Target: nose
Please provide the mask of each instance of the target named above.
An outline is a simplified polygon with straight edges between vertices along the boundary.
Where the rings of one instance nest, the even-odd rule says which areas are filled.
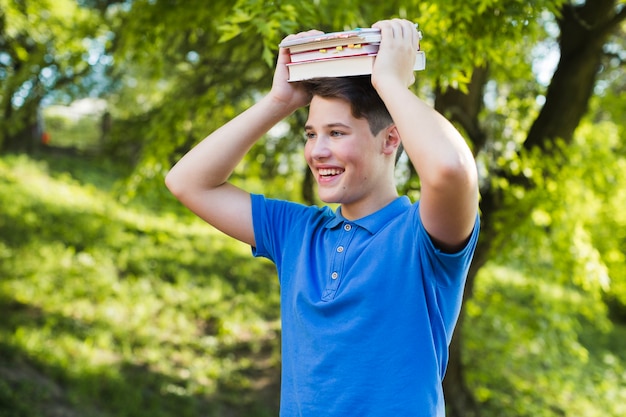
[[[320,135],[315,139],[307,142],[307,146],[309,154],[312,159],[319,160],[327,158],[331,156],[331,151],[329,145],[329,138],[325,135]]]

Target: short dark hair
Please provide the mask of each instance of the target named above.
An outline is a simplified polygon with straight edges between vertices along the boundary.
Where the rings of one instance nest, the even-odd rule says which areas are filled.
[[[359,76],[335,78],[317,78],[309,80],[303,82],[305,87],[310,94],[324,98],[334,98],[344,100],[350,104],[352,114],[355,118],[367,120],[373,135],[377,134],[383,129],[394,123],[393,120],[383,101],[371,84],[371,78],[368,74],[367,76]]]

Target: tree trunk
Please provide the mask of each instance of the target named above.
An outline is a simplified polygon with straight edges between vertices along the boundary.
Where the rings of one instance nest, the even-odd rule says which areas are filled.
[[[566,4],[562,7],[562,14],[558,22],[561,34],[559,40],[561,55],[559,62],[546,93],[546,101],[530,130],[523,146],[527,149],[538,148],[546,151],[556,139],[562,139],[568,144],[571,140],[575,130],[587,110],[604,53],[603,48],[612,32],[626,16],[626,8],[622,8],[620,14],[615,14],[616,0],[592,0],[581,6]]]
[[[579,6],[564,4],[559,22],[561,33],[559,41],[561,58],[547,91],[545,104],[530,130],[524,145],[526,149],[539,148],[547,151],[558,138],[570,143],[576,128],[587,110],[603,55],[603,47],[611,33],[626,16],[626,7],[617,14],[615,0],[593,0]],[[463,308],[450,349],[449,363],[444,385],[448,417],[475,417],[480,415],[480,408],[466,382],[463,358],[463,332],[464,312]],[[477,95],[476,88],[481,88],[486,78],[483,69],[473,75],[468,95],[454,89],[438,95],[436,106],[453,121],[462,126],[474,146],[475,151],[479,151],[486,139],[477,119],[480,104],[476,100]],[[494,215],[505,207],[498,190],[486,187],[481,192],[482,231],[476,254],[467,280],[464,301],[472,297],[476,276],[480,268],[485,264],[496,241],[503,238],[495,226]]]

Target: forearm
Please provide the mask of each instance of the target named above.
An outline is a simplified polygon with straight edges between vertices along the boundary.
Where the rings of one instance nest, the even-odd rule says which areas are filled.
[[[277,123],[292,112],[292,108],[268,95],[254,105],[208,136],[190,151],[171,169],[166,178],[166,185],[175,195],[180,196],[188,192],[206,191],[219,186],[225,183],[236,167],[256,141]]]

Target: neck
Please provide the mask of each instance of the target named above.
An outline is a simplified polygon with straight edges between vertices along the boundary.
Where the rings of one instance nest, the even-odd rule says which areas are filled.
[[[398,192],[394,188],[393,192],[384,193],[384,195],[378,195],[374,198],[368,200],[351,203],[345,203],[341,205],[341,212],[342,216],[349,220],[356,220],[367,216],[374,213],[388,205],[398,197]]]

